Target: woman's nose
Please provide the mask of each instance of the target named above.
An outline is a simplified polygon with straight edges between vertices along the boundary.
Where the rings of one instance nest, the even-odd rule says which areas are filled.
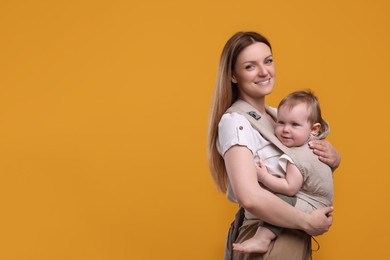
[[[261,66],[260,65],[258,74],[261,76],[266,76],[268,73],[267,68],[266,70],[265,66]]]

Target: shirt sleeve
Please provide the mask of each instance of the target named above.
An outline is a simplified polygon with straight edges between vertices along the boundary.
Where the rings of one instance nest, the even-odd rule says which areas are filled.
[[[245,146],[255,155],[256,150],[255,146],[256,142],[256,138],[254,132],[254,130],[249,121],[243,116],[235,112],[223,115],[218,126],[218,143],[217,145],[219,153],[223,156],[232,146],[236,145]]]
[[[283,170],[285,174],[287,170],[287,162],[289,162],[293,164],[294,164],[294,163],[291,157],[290,157],[286,154],[284,154],[280,156],[279,160],[279,164]]]

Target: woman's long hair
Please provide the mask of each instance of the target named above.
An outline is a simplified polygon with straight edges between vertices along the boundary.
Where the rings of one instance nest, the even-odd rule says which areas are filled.
[[[231,37],[224,46],[220,59],[215,88],[211,106],[208,134],[208,160],[212,176],[219,190],[226,193],[227,187],[227,174],[223,158],[217,150],[218,128],[218,124],[222,116],[226,111],[238,98],[238,89],[236,84],[232,83],[232,74],[238,56],[243,49],[256,42],[261,42],[267,45],[272,50],[270,43],[265,37],[255,32],[238,32]]]

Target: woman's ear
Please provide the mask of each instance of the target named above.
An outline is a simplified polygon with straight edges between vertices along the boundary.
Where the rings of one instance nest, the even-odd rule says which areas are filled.
[[[234,75],[233,74],[231,79],[232,83],[236,84],[237,82],[237,81]]]
[[[318,135],[321,127],[321,124],[320,123],[317,123],[313,124],[313,125],[311,129],[311,135],[316,136]]]

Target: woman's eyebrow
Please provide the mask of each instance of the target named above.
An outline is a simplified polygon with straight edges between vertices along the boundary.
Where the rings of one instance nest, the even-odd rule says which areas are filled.
[[[250,60],[242,62],[242,64],[251,63],[257,63],[257,60]],[[263,60],[266,60],[273,57],[272,53],[271,55],[265,57]]]

